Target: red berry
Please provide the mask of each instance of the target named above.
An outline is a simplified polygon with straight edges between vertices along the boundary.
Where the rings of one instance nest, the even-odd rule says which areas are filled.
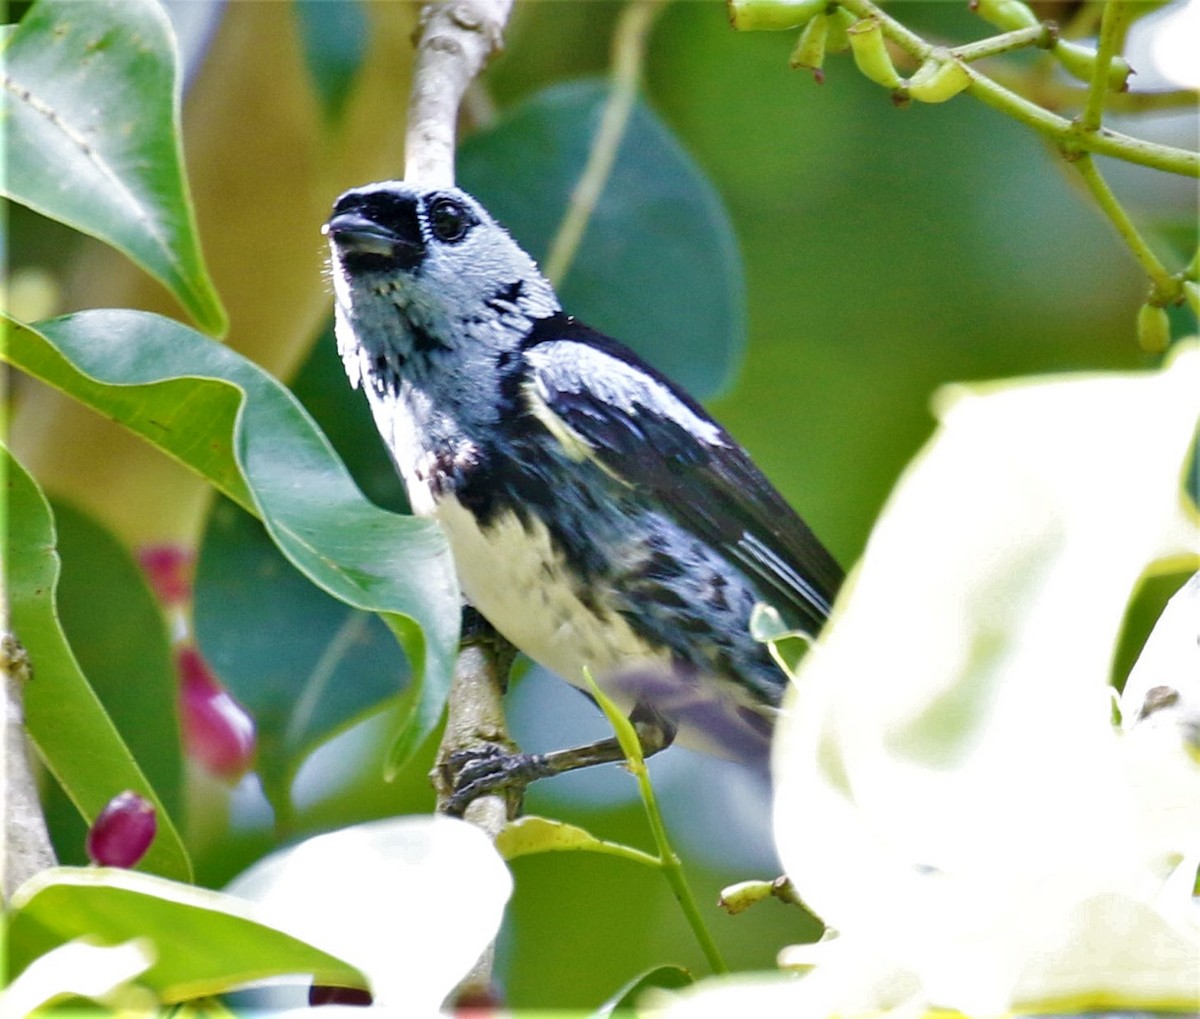
[[[185,746],[188,754],[214,775],[230,781],[238,779],[252,767],[256,749],[255,726],[252,718],[219,683],[195,646],[186,644],[177,650],[177,666],[180,677],[180,710]]]
[[[145,545],[138,550],[138,559],[156,595],[163,604],[169,606],[185,603],[191,597],[193,562],[193,555],[189,549],[179,544]]]
[[[157,825],[154,806],[135,792],[125,791],[113,797],[97,817],[87,834],[86,849],[89,859],[100,865],[131,869],[145,855],[155,837]]]

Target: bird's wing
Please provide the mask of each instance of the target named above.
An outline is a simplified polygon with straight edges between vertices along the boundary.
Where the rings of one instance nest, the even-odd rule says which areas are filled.
[[[739,446],[693,399],[618,343],[562,315],[535,328],[525,347],[525,397],[527,407],[564,445],[573,458],[591,460],[621,482],[642,491],[693,534],[722,551],[760,585],[766,597],[793,623],[815,634],[828,615],[831,601],[843,577],[840,567]]]

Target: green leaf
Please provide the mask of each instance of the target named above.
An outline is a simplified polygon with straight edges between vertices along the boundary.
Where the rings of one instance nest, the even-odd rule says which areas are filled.
[[[322,983],[364,987],[367,983],[359,970],[336,957],[255,919],[252,905],[235,897],[143,874],[107,868],[60,868],[44,871],[20,887],[13,895],[8,930],[9,964],[13,973],[19,973],[41,954],[83,935],[109,945],[145,938],[154,944],[153,965],[136,980],[168,1003],[223,992],[269,977],[305,973]]]
[[[624,985],[591,1015],[591,1019],[606,1019],[611,1016],[625,1014],[634,1015],[638,999],[644,991],[653,988],[668,990],[675,990],[692,985],[695,981],[691,973],[685,968],[673,965],[662,965],[640,974]]]
[[[586,851],[615,856],[656,868],[660,867],[660,861],[650,854],[632,847],[599,838],[579,826],[535,815],[528,815],[509,822],[495,840],[496,847],[506,861],[522,856],[548,852]]]
[[[289,809],[284,800],[299,766],[310,751],[402,689],[410,680],[410,669],[381,619],[329,596],[288,566],[260,523],[227,500],[215,501],[202,541],[196,571],[193,619],[198,645],[224,685],[255,717],[258,740],[257,768],[266,794],[278,811]]]
[[[163,615],[137,564],[121,543],[97,521],[68,504],[51,499],[63,567],[57,594],[59,618],[78,662],[111,719],[171,815],[179,816],[183,808],[182,786],[183,768],[177,705],[178,683]]]
[[[336,125],[354,85],[366,54],[369,37],[369,24],[359,0],[342,0],[334,4],[326,0],[293,0],[293,8],[298,20],[306,65],[322,107],[326,121]]]
[[[239,355],[172,320],[136,310],[88,311],[39,324],[38,329],[14,323],[3,356],[11,363],[117,421],[210,480],[217,489],[260,518],[286,558],[320,588],[356,608],[379,613],[405,649],[417,680],[410,688],[408,721],[398,740],[397,759],[402,760],[433,730],[442,712],[457,647],[460,612],[459,596],[449,549],[437,524],[382,511],[364,500],[326,440],[292,395],[269,375]]]
[[[156,804],[158,832],[140,868],[190,880],[191,868],[187,853],[167,811],[83,675],[59,624],[55,602],[60,566],[50,506],[34,481],[5,449],[4,454],[8,519],[5,531],[4,564],[12,629],[28,653],[33,672],[23,691],[27,731],[49,769],[89,824],[115,794],[129,788]]]
[[[173,33],[162,7],[151,0],[38,0],[21,21],[4,51],[4,97],[0,125],[6,140],[6,165],[0,193],[115,247],[164,284],[203,328],[218,335],[227,327],[227,318],[204,266],[183,167],[179,122],[180,84]]]
[[[749,625],[750,631],[754,640],[767,644],[773,659],[786,675],[792,675],[812,643],[812,637],[804,632],[788,628],[781,615],[773,606],[760,602],[753,607]]]
[[[379,434],[363,394],[350,388],[335,340],[333,322],[331,317],[325,324],[308,357],[291,384],[290,389],[310,413],[349,471],[364,495],[381,507],[403,513],[410,512],[403,484]]]
[[[558,292],[566,311],[626,343],[699,398],[713,396],[731,382],[745,346],[746,314],[742,264],[731,223],[715,189],[662,121],[640,100],[634,108],[611,175],[599,200],[575,260]],[[586,161],[609,89],[607,80],[587,80],[550,87],[514,109],[493,130],[469,138],[458,155],[458,174],[463,187],[478,197],[536,259],[544,258]]]

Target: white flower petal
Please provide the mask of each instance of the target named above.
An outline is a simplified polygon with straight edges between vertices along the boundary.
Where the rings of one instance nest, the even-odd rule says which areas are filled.
[[[33,960],[0,995],[0,1019],[21,1019],[37,1009],[62,997],[77,996],[95,1000],[154,1008],[154,996],[144,988],[126,988],[125,1001],[121,1000],[123,987],[153,965],[155,958],[153,944],[141,938],[110,947],[75,941],[60,945]]]
[[[318,836],[264,858],[232,882],[227,891],[258,902],[268,922],[356,965],[370,977],[375,1003],[387,1007],[403,1006],[409,1015],[433,1015],[495,936],[512,886],[510,873],[490,842],[475,826],[441,816],[396,818],[368,823]]]
[[[1128,748],[1110,723],[1109,666],[1129,595],[1149,563],[1200,550],[1200,532],[1181,499],[1180,477],[1200,412],[1200,350],[1189,346],[1163,372],[1061,378],[958,390],[943,404],[943,426],[894,491],[822,639],[805,660],[776,742],[776,836],[782,862],[805,900],[867,958],[870,941],[902,971],[918,974],[931,1001],[981,1014],[1003,1010],[1026,981],[1034,929],[1065,950],[1070,918],[1097,896],[1112,895],[1150,904],[1165,877],[1161,847],[1144,826],[1143,784],[1130,769]]]

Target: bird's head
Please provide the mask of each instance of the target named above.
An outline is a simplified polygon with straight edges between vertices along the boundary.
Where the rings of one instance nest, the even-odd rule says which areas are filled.
[[[353,334],[354,343],[372,353],[396,353],[403,361],[414,352],[440,351],[466,353],[464,347],[502,348],[528,329],[529,320],[554,313],[559,307],[555,294],[533,261],[473,197],[454,187],[427,188],[400,181],[385,181],[350,190],[339,197],[324,230],[329,240],[339,333]]]

